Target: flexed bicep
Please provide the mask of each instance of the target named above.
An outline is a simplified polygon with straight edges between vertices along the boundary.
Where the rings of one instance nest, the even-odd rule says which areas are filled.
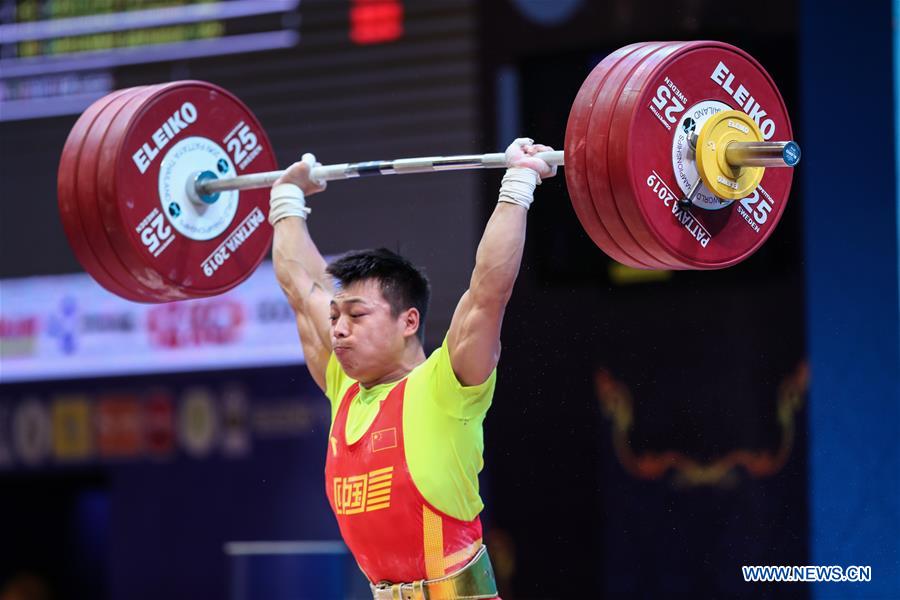
[[[482,384],[487,380],[498,364],[501,349],[500,334],[505,306],[495,302],[479,303],[476,295],[469,289],[463,295],[455,311],[448,333],[447,342],[451,365],[458,381],[465,386],[473,386]]]

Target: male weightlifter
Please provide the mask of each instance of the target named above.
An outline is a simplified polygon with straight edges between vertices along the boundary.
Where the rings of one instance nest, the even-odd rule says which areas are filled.
[[[519,270],[525,238],[526,217],[536,185],[557,172],[534,154],[552,149],[521,137],[508,146],[499,200],[480,241],[470,285],[459,302],[442,345],[426,358],[423,326],[430,295],[428,280],[408,260],[386,249],[351,252],[328,266],[307,231],[305,197],[325,190],[325,184],[309,177],[316,158],[308,154],[289,168],[272,187],[269,218],[274,227],[273,260],[278,281],[294,311],[308,370],[331,402],[331,428],[325,470],[327,495],[345,541],[371,584],[375,599],[457,599],[496,598],[498,593],[482,537],[478,475],[483,465],[483,419],[492,399],[499,357],[501,322]]]

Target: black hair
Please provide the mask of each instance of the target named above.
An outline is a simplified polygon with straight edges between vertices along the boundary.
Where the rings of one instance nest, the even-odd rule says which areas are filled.
[[[430,285],[426,276],[407,259],[386,248],[352,251],[330,264],[326,270],[344,288],[356,282],[371,279],[379,281],[382,294],[390,306],[392,314],[395,318],[404,310],[415,307],[421,316],[417,336],[424,346],[424,326],[430,298]]]

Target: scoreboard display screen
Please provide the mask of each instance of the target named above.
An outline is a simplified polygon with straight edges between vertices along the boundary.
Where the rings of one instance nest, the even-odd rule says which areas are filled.
[[[56,0],[5,0],[3,4],[3,22],[0,26],[0,80],[2,84],[0,119],[9,120],[78,112],[92,99],[110,91],[114,87],[116,70],[130,66],[207,57],[250,53],[295,47],[300,36],[294,25],[298,13],[300,0],[246,0],[189,2],[174,0],[154,2],[97,0],[93,1]]]

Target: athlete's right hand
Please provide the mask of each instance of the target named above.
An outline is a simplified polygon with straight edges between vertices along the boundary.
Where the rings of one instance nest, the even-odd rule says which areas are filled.
[[[273,185],[288,183],[296,185],[302,190],[306,197],[325,190],[328,182],[316,180],[310,177],[310,172],[313,167],[321,165],[312,153],[307,153],[302,156],[301,160],[294,163],[280,176]]]
[[[551,166],[546,162],[535,155],[541,152],[553,150],[548,146],[537,144],[530,138],[518,138],[509,145],[505,151],[506,166],[512,168],[530,168],[538,174],[538,182],[545,179],[555,176],[557,172],[557,166]]]

